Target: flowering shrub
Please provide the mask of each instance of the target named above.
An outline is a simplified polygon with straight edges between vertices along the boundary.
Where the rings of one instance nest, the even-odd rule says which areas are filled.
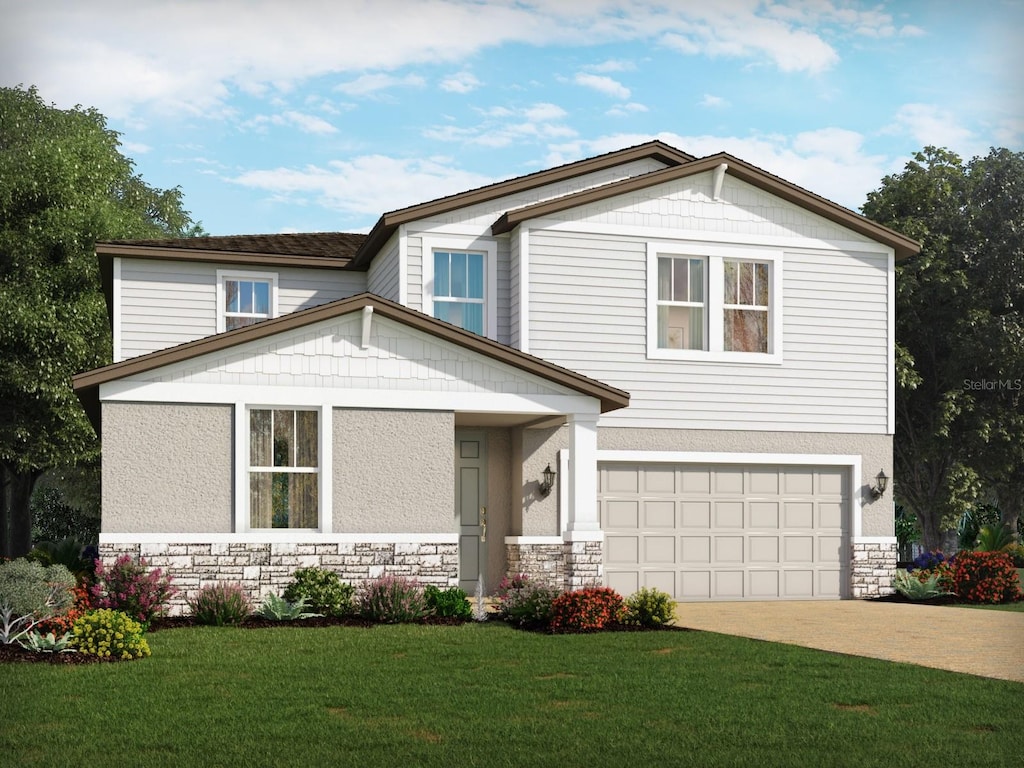
[[[1014,601],[1021,598],[1021,591],[1017,573],[1010,556],[1003,552],[978,552],[962,551],[957,556],[953,574],[955,591],[960,600],[973,603],[998,603]]]
[[[626,598],[623,623],[649,627],[655,627],[671,624],[675,619],[675,605],[670,595],[662,591],[652,588],[643,588]]]
[[[364,586],[360,598],[360,614],[366,618],[385,623],[399,623],[416,621],[424,617],[428,611],[426,600],[422,589],[416,581],[399,576],[385,576],[369,582]]]
[[[124,612],[147,628],[152,620],[165,614],[169,600],[179,591],[171,585],[172,577],[163,574],[160,568],[147,570],[148,562],[143,558],[136,562],[128,555],[121,555],[109,568],[97,559],[95,572],[96,582],[91,589],[95,605],[101,608]]]
[[[518,589],[526,585],[530,582],[530,578],[525,573],[519,573],[510,577],[506,575],[500,581],[496,592],[496,596],[499,600],[505,597],[510,590],[514,589]]]
[[[436,616],[441,617],[450,617],[468,620],[472,618],[473,614],[466,592],[458,587],[451,587],[445,590],[441,590],[435,586],[429,585],[424,588],[424,595],[428,610]]]
[[[622,597],[612,589],[607,587],[593,587],[564,593],[555,598],[551,605],[550,626],[554,632],[589,631],[604,629],[610,624],[621,620],[626,609]]]
[[[1024,568],[1024,544],[1019,543],[1015,543],[1008,546],[1004,551],[1009,554],[1016,568]]]
[[[80,652],[104,658],[121,659],[125,660],[141,658],[151,654],[148,644],[143,635],[143,626],[122,612],[109,609],[100,609],[91,611],[78,619],[73,628],[75,644]]]
[[[532,582],[526,576],[518,576],[505,585],[504,593],[499,586],[497,603],[499,615],[506,621],[516,626],[533,628],[547,626],[550,620],[552,602],[560,594],[560,590],[545,584]]]
[[[64,613],[53,616],[38,623],[37,627],[38,631],[44,634],[53,632],[56,636],[69,632],[77,619],[93,608],[92,598],[88,587],[81,583],[72,590],[73,600],[71,607]]]
[[[932,576],[937,577],[932,585],[940,593],[954,593],[954,583],[953,572],[956,559],[956,555],[948,558],[940,550],[921,554],[914,560],[912,565],[905,570],[923,584],[932,582]]]
[[[214,583],[203,587],[196,596],[188,600],[189,607],[198,624],[220,626],[241,624],[252,612],[252,606],[249,597],[239,584]]]
[[[305,605],[312,611],[329,616],[345,616],[354,613],[354,588],[349,584],[343,583],[337,573],[323,568],[310,567],[296,570],[293,575],[293,581],[288,585],[283,594],[284,599],[290,602],[298,602],[305,599]]]

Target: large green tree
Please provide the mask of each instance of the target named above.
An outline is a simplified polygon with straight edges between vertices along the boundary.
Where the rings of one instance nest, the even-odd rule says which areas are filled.
[[[110,338],[94,249],[96,240],[108,239],[185,236],[197,230],[183,206],[180,189],[161,190],[150,187],[134,172],[132,161],[121,153],[118,134],[107,127],[105,118],[93,109],[59,109],[43,102],[34,88],[0,88],[0,556],[21,556],[31,547],[30,497],[41,475],[51,468],[95,460],[99,442],[69,384],[72,374],[110,362]]]
[[[1006,522],[1015,521],[1021,511],[1024,476],[1024,314],[1024,154],[997,149],[965,165],[957,154],[929,146],[905,166],[904,172],[883,178],[880,189],[870,194],[863,211],[870,218],[921,241],[922,253],[897,267],[896,309],[897,371],[895,466],[897,500],[916,513],[927,549],[940,546],[943,534],[976,502],[991,502],[1001,507]]]

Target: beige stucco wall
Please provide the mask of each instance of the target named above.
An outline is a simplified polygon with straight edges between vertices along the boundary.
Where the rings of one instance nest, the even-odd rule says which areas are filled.
[[[232,407],[223,405],[116,403],[104,403],[102,407],[103,429],[102,459],[102,533],[227,532],[232,531]]]
[[[853,489],[855,493],[860,493],[862,502],[862,536],[895,536],[891,489],[877,502],[872,499],[869,489],[881,468],[892,478],[892,437],[885,435],[687,430],[659,429],[599,428],[598,433],[598,450],[625,450],[762,453],[862,455],[862,475],[859,487]]]
[[[454,531],[454,413],[447,412],[363,410],[335,409],[333,413],[333,531],[341,533],[417,533]]]
[[[560,535],[558,508],[558,484],[565,480],[559,474],[558,450],[569,447],[569,432],[567,427],[542,429],[522,429],[522,476],[520,485],[521,497],[521,529],[519,533],[524,536],[551,536]],[[539,484],[544,469],[549,464],[556,473],[556,486],[546,498],[539,494]]]

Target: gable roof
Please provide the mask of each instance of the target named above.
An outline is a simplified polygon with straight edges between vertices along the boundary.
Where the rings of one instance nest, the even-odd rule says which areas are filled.
[[[364,269],[401,224],[484,202],[643,159],[654,159],[673,167],[693,161],[694,157],[660,141],[655,140],[642,144],[511,179],[384,214],[376,223],[348,267],[354,269]]]
[[[524,221],[554,214],[572,208],[712,170],[724,163],[728,166],[726,173],[743,181],[819,215],[842,226],[893,248],[897,259],[903,259],[918,253],[921,247],[918,242],[848,209],[726,153],[719,153],[701,159],[570,194],[506,212],[496,220],[490,231],[495,235],[508,232]]]
[[[370,305],[375,313],[515,368],[600,400],[602,413],[626,407],[630,397],[628,393],[575,372],[436,319],[370,293],[362,293],[357,295],[176,346],[112,364],[76,375],[72,379],[73,386],[92,424],[99,435],[101,417],[99,387],[103,384],[258,340],[358,311]]]

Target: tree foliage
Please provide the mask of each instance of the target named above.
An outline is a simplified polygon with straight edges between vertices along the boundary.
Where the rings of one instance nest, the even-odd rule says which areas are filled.
[[[94,109],[59,109],[43,102],[34,88],[0,88],[0,491],[0,555],[13,556],[25,553],[31,544],[29,499],[40,474],[51,468],[96,457],[98,442],[70,385],[70,375],[110,362],[110,337],[94,249],[96,240],[186,236],[197,230],[183,206],[180,189],[160,190],[148,186],[134,171],[132,161],[120,153],[118,134],[107,128],[105,118]]]
[[[902,173],[885,177],[879,190],[869,194],[864,214],[922,242],[922,253],[897,267],[896,305],[897,427],[895,442],[896,496],[918,517],[926,549],[939,546],[944,531],[954,527],[958,518],[977,502],[997,503],[1008,522],[1020,515],[1024,477],[1024,414],[1021,409],[1024,379],[1024,154],[997,148],[965,165],[956,154],[929,146],[908,163]]]

